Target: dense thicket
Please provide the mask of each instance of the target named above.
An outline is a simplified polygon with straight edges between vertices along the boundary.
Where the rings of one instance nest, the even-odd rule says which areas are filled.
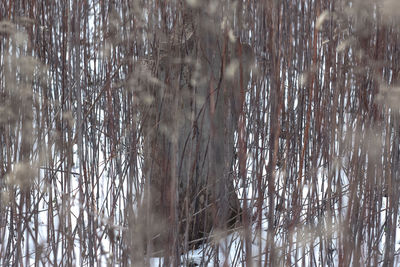
[[[203,264],[212,260],[216,265],[317,266],[395,266],[399,264],[398,246],[399,174],[399,101],[400,47],[399,24],[400,6],[397,0],[354,0],[215,1],[101,0],[37,1],[11,0],[0,1],[0,266],[47,265],[148,264],[150,255],[160,248],[166,262],[188,264],[188,258],[179,256],[200,242],[208,241],[203,253]],[[231,232],[232,246],[219,244]],[[165,239],[159,248],[156,241],[161,236]]]

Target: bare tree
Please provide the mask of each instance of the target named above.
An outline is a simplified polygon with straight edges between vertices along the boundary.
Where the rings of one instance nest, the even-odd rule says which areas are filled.
[[[0,3],[0,266],[55,265],[149,265],[159,258],[160,265],[190,265],[191,250],[195,247],[199,265],[251,266],[347,266],[351,265],[398,266],[399,152],[399,1],[358,0],[210,1],[191,0],[35,1],[9,0]]]

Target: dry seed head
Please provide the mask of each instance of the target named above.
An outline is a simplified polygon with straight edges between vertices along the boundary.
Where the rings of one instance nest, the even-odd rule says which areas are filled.
[[[208,13],[210,14],[214,14],[217,10],[218,5],[217,1],[211,1],[208,8]]]
[[[302,73],[299,78],[299,85],[301,86],[305,86],[307,82],[308,78],[308,74],[306,73]]]
[[[236,38],[237,39],[235,35],[234,34],[232,29],[231,28],[228,32],[228,34],[230,42],[232,42],[232,43],[236,42]]]
[[[4,191],[0,193],[1,198],[0,199],[1,199],[1,203],[4,205],[8,205],[8,204],[10,201],[10,196],[8,191]]]
[[[65,111],[67,112],[63,113],[63,119],[68,123],[69,127],[73,128],[72,127],[74,126],[75,122],[72,112],[73,111]]]
[[[16,28],[16,26],[12,23],[8,21],[0,21],[0,33],[9,34],[11,35],[12,34],[17,31]]]
[[[202,3],[198,0],[186,0],[187,4],[193,8],[199,7],[201,4]]]
[[[9,185],[15,185],[20,187],[24,189],[28,188],[31,185],[32,181],[36,174],[34,169],[29,163],[21,162],[15,165],[12,172],[6,176],[6,183]]]
[[[336,49],[336,52],[343,52],[349,45],[350,44],[349,40],[345,40],[339,44]]]
[[[316,22],[316,26],[315,26],[317,30],[321,30],[322,26],[326,19],[327,20],[329,17],[329,13],[330,15],[329,11],[325,10],[325,12],[324,10],[318,18],[317,18]]]
[[[233,79],[237,70],[239,66],[239,61],[235,59],[236,60],[232,60],[227,67],[225,73],[228,79],[231,80]]]
[[[19,31],[17,32],[13,35],[13,38],[17,46],[21,46],[25,45],[28,40],[28,35],[24,32]]]

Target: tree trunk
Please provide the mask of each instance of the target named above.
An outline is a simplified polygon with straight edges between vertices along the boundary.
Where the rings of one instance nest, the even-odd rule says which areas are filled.
[[[221,21],[202,12],[192,10],[185,13],[182,19],[159,45],[159,53],[152,58],[152,71],[157,80],[148,86],[152,101],[144,113],[145,147],[145,163],[144,170],[148,190],[143,202],[142,215],[147,208],[147,216],[140,216],[144,221],[144,238],[147,242],[147,249],[154,253],[163,252],[167,255],[179,255],[179,250],[195,247],[205,241],[212,230],[223,234],[228,228],[232,228],[238,220],[241,208],[234,187],[234,176],[233,165],[235,161],[234,134],[244,97],[244,90],[250,78],[249,71],[253,56],[250,47],[233,38],[229,38],[227,30],[220,31]],[[175,244],[185,244],[181,248]]]

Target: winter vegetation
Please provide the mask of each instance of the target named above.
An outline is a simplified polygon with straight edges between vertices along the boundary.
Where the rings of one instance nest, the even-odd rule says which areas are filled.
[[[0,266],[400,266],[400,261],[400,80],[400,2],[396,0],[133,0],[1,0],[0,6]]]

